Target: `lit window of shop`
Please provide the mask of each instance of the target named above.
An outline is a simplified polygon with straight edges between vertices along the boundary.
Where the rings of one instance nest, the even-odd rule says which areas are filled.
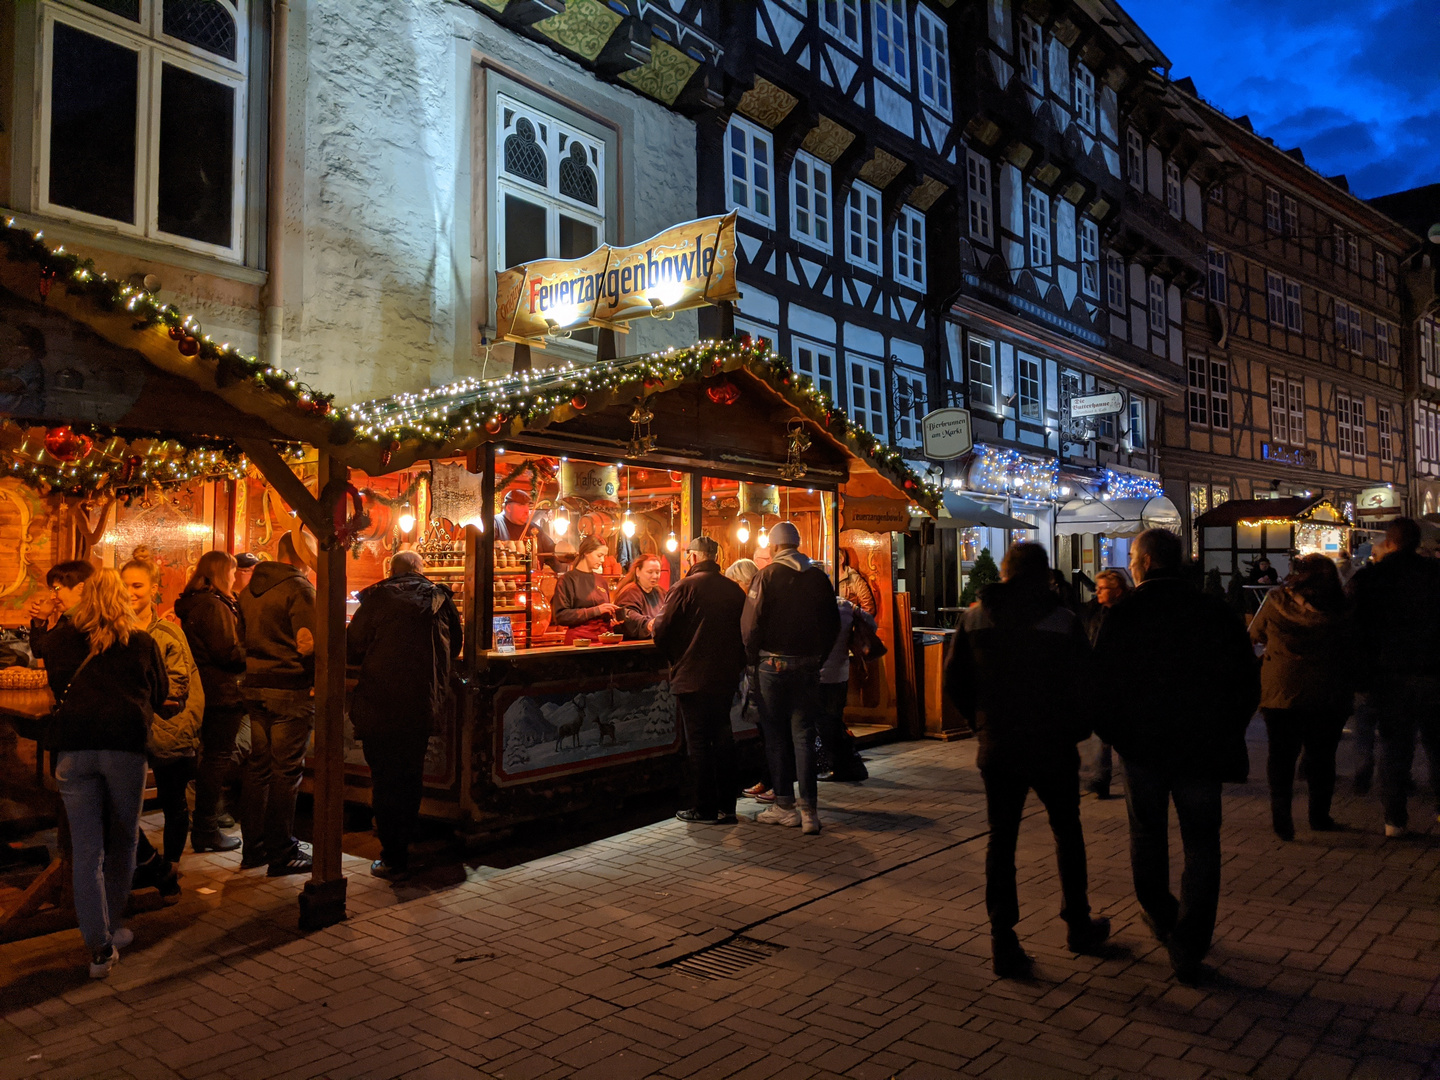
[[[1018,389],[1019,415],[1023,419],[1039,422],[1042,418],[1042,398],[1041,367],[1038,359],[1019,354],[1018,359]]]
[[[921,291],[925,289],[926,275],[925,256],[925,217],[921,212],[910,206],[903,206],[895,227],[894,252],[894,275],[897,281]]]
[[[1080,237],[1081,286],[1083,294],[1095,298],[1099,298],[1099,227],[1094,221],[1082,218],[1080,225]]]
[[[833,347],[816,344],[799,338],[792,338],[792,348],[796,369],[810,378],[816,389],[826,395],[833,404],[838,404],[839,400],[836,391],[836,366],[835,353]]]
[[[1381,405],[1377,407],[1377,435],[1379,456],[1382,463],[1392,464],[1395,459],[1392,414],[1390,407]]]
[[[739,117],[731,117],[726,135],[728,171],[727,208],[737,210],[744,216],[766,226],[773,227],[773,141],[769,132]]]
[[[918,57],[919,95],[923,102],[946,116],[950,115],[951,104],[948,35],[944,21],[921,4],[916,10],[916,24]]]
[[[831,229],[831,172],[828,165],[802,150],[796,154],[792,167],[791,206],[792,214],[792,234],[796,239],[828,253],[832,250]]]
[[[847,199],[846,219],[847,223],[847,259],[852,265],[878,273],[884,272],[881,262],[881,201],[879,191],[862,181],[854,181]]]
[[[993,212],[990,162],[973,151],[967,151],[967,178],[970,238],[989,244],[993,242],[992,222]]]
[[[994,357],[994,342],[971,335],[966,340],[967,358],[968,391],[971,408],[993,412],[996,410],[996,387]]]
[[[1189,501],[1190,519],[1192,523],[1209,510],[1208,490],[1205,484],[1197,484],[1191,483],[1189,487]],[[1192,524],[1191,532],[1192,552],[1198,549],[1199,543],[1199,529]]]
[[[888,435],[886,420],[885,373],[884,364],[879,360],[851,355],[847,360],[849,369],[848,402],[850,419],[866,429],[884,442]]]
[[[247,111],[248,15],[242,0],[197,0],[188,4],[133,3],[48,3],[41,6],[43,52],[38,81],[41,93],[38,176],[40,210],[237,262],[244,257]]]

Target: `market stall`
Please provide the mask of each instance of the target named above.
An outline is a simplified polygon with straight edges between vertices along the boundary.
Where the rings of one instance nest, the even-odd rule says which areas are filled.
[[[1237,577],[1244,586],[1261,559],[1267,559],[1279,580],[1285,579],[1292,557],[1318,553],[1337,560],[1348,556],[1351,525],[1342,510],[1325,498],[1296,497],[1250,500],[1231,500],[1199,516],[1194,523],[1199,535],[1199,553],[1204,572],[1218,571],[1222,586],[1228,589]]]

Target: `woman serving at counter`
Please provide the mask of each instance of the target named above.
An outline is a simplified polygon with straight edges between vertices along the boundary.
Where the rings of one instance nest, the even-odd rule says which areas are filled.
[[[589,535],[580,542],[573,568],[560,577],[552,599],[553,623],[567,628],[563,642],[568,645],[580,638],[593,639],[611,631],[612,618],[619,607],[610,599],[604,579],[601,575],[608,550],[604,542]]]
[[[659,583],[663,568],[663,560],[658,554],[648,553],[635,560],[621,582],[616,595],[616,602],[623,620],[623,634],[628,639],[651,639],[653,621],[664,608],[666,593]]]

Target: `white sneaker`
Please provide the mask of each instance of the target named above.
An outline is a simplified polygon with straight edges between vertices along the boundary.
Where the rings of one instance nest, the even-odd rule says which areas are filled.
[[[128,928],[121,928],[112,932],[111,937],[111,941],[113,946],[118,949],[129,947],[134,942],[134,936],[133,931]]]
[[[111,944],[103,953],[98,953],[93,956],[89,966],[89,976],[93,979],[99,979],[107,977],[113,967],[119,960],[118,950]]]
[[[1388,838],[1397,838],[1406,835],[1407,831],[1406,827],[1387,823],[1385,826],[1385,836]]]
[[[806,835],[813,835],[821,833],[821,823],[817,809],[802,805],[798,809],[802,825],[802,833]]]
[[[756,822],[764,824],[772,824],[793,827],[801,825],[801,816],[794,808],[784,808],[775,803],[755,816]]]

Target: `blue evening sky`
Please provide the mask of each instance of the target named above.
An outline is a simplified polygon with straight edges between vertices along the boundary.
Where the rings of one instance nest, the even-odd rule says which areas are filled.
[[[1346,174],[1352,191],[1366,198],[1440,181],[1440,3],[1435,0],[1121,0],[1126,9],[1172,61],[1172,78],[1192,77],[1201,96],[1231,116],[1249,115],[1257,133],[1274,139],[1281,150],[1301,146],[1308,164],[1325,175]]]

